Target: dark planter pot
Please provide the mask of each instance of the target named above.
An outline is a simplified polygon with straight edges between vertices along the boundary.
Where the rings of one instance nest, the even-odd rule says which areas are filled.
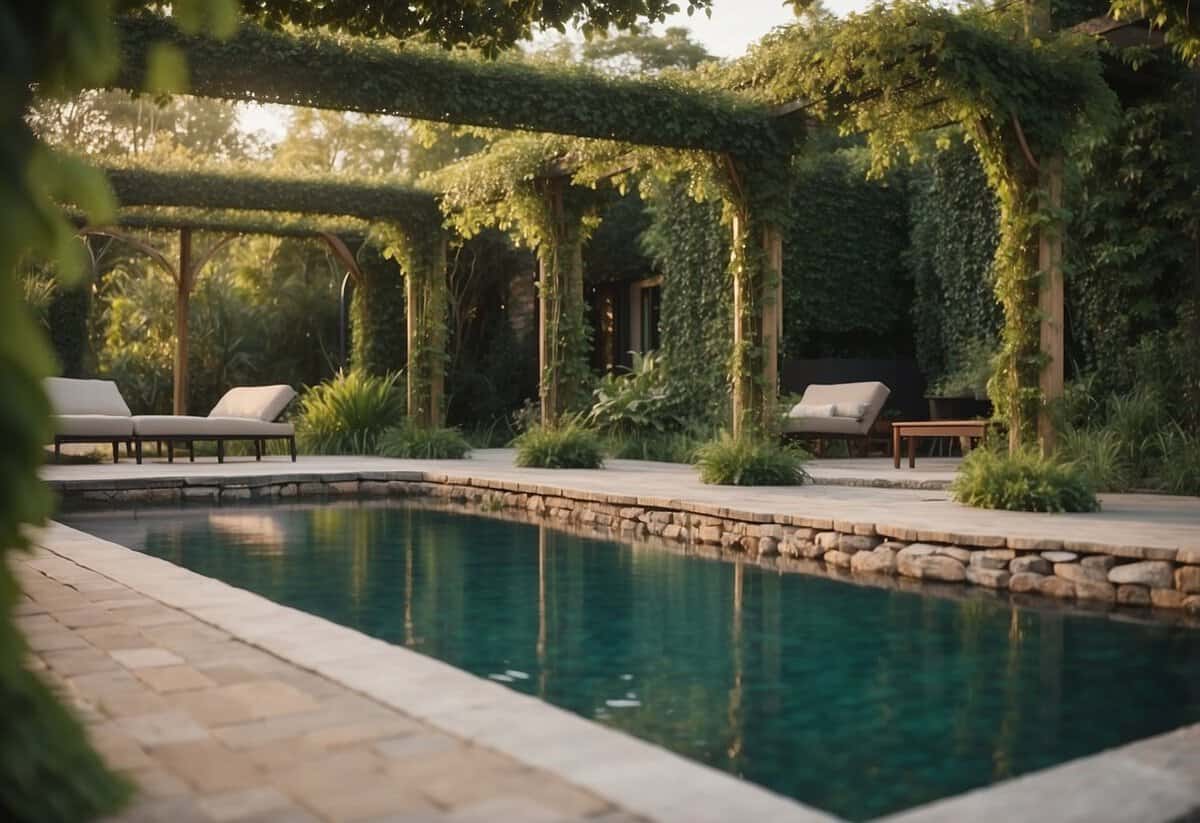
[[[927,397],[929,408],[930,420],[964,420],[980,418],[990,418],[992,414],[992,405],[990,400],[971,397]]]

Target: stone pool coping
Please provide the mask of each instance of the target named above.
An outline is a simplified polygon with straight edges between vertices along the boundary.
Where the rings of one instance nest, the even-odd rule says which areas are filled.
[[[839,819],[731,776],[402,647],[392,645],[155,558],[54,522],[34,540],[48,551],[228,632],[231,636],[448,732],[553,774],[651,820],[709,821],[737,819],[832,821]],[[1083,822],[1136,820],[1152,823],[1179,821],[1200,812],[1200,726],[1196,724],[886,817],[897,823],[940,823],[1034,819]]]
[[[1200,618],[1200,523],[1167,533],[1183,537],[1176,545],[1147,539],[1135,544],[1044,536],[1026,529],[1016,534],[916,527],[889,522],[737,508],[693,499],[617,493],[584,488],[578,472],[565,472],[564,483],[552,485],[487,475],[502,470],[485,464],[483,475],[463,476],[420,469],[312,471],[289,465],[282,471],[268,464],[249,464],[225,472],[210,466],[156,467],[152,474],[116,470],[103,476],[68,478],[61,472],[47,482],[66,500],[118,505],[145,502],[199,501],[216,502],[342,494],[443,497],[491,506],[532,511],[555,522],[572,522],[603,528],[625,539],[651,535],[688,544],[719,546],[725,552],[766,557],[782,555],[812,560],[862,576],[878,575],[947,582],[1113,608],[1117,605],[1171,618],[1183,614]],[[630,486],[673,476],[670,469],[649,463],[641,478],[630,471]],[[1060,529],[1067,515],[1031,515],[1029,521]],[[719,489],[730,499],[755,490]],[[546,478],[547,472],[530,471],[530,481]],[[1128,538],[1132,530],[1113,528],[1112,533]],[[805,501],[819,511],[822,500]],[[881,493],[874,490],[853,490],[861,494]],[[366,459],[368,465],[391,465]],[[912,493],[890,490],[891,495]]]
[[[757,786],[400,646],[396,646],[188,570],[55,522],[33,535],[35,545],[222,630],[239,640],[456,736],[552,774],[649,820],[714,822],[738,819],[803,823],[830,823],[839,819]]]

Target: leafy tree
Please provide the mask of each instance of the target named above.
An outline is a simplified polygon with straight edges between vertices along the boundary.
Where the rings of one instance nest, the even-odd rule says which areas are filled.
[[[295,24],[305,28],[326,27],[355,34],[373,36],[384,35],[402,38],[417,36],[447,45],[470,45],[490,54],[530,38],[536,26],[564,31],[568,25],[578,25],[586,35],[612,28],[629,29],[646,20],[657,22],[680,9],[679,4],[670,0],[562,0],[552,3],[515,3],[510,0],[481,0],[468,4],[426,0],[398,3],[387,0],[326,0],[318,4],[304,0],[242,0],[242,7],[248,15],[272,25]],[[710,8],[712,0],[687,0],[688,11]]]
[[[683,27],[668,27],[661,36],[641,31],[623,32],[586,41],[582,48],[582,59],[595,66],[623,75],[655,74],[667,69],[694,69],[702,63],[715,59],[703,45],[694,41],[689,30]]]

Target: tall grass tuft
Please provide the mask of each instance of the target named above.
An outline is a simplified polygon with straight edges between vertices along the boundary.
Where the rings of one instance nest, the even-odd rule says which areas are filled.
[[[963,461],[958,474],[951,486],[951,494],[955,500],[966,505],[982,508],[1038,512],[1091,512],[1099,509],[1099,503],[1086,473],[1075,465],[1043,457],[1034,451],[1002,452],[981,447],[970,453]]]
[[[383,456],[397,458],[443,459],[460,459],[466,457],[471,449],[470,444],[457,429],[447,428],[426,428],[414,425],[411,421],[406,421],[383,432],[378,441],[378,453]]]
[[[736,437],[724,431],[718,438],[703,445],[696,451],[696,462],[702,482],[709,484],[746,486],[799,485],[810,479],[802,465],[811,457],[804,449],[791,444],[781,444],[765,436],[752,434]]]
[[[1091,486],[1099,491],[1125,491],[1134,484],[1134,475],[1124,445],[1116,432],[1106,429],[1067,429],[1060,435],[1059,448],[1061,458],[1081,472]]]
[[[517,450],[515,464],[520,467],[557,468],[600,468],[603,464],[603,448],[600,438],[576,419],[568,419],[553,427],[538,425],[532,426],[516,438],[512,444]]]
[[[1188,433],[1180,425],[1176,424],[1165,429],[1157,435],[1157,446],[1161,456],[1158,473],[1162,489],[1172,494],[1189,495],[1200,495],[1200,436]]]
[[[309,388],[300,398],[296,423],[298,446],[308,453],[365,455],[377,453],[378,441],[385,431],[401,422],[404,412],[404,398],[397,384],[401,374],[395,373],[380,377],[356,370],[340,371],[333,379]]]

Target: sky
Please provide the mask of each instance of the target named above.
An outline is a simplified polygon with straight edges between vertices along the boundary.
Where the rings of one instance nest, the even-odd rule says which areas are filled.
[[[669,26],[683,26],[692,31],[693,38],[701,43],[713,54],[723,58],[734,58],[743,54],[748,46],[776,27],[790,23],[795,18],[790,6],[783,5],[782,0],[713,0],[711,18],[699,12],[689,17],[684,11],[669,17],[665,23],[655,27],[659,31]],[[242,104],[239,120],[244,129],[261,132],[269,141],[279,140],[287,131],[287,108],[282,106]],[[873,0],[824,0],[825,6],[839,16],[865,9]],[[685,9],[687,0],[676,0]]]
[[[757,40],[777,26],[790,23],[794,18],[791,7],[783,4],[782,0],[713,0],[711,18],[706,18],[702,12],[689,17],[684,11],[670,17],[665,25],[686,27],[692,31],[694,39],[705,45],[711,53],[724,58],[738,57],[744,53],[748,45]],[[825,6],[839,16],[865,9],[871,0],[825,0]],[[681,7],[686,7],[686,0],[676,0]]]

